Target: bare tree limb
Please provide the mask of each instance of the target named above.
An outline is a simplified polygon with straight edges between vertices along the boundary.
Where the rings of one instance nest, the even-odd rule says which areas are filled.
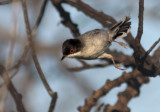
[[[72,34],[73,34],[74,37],[78,37],[80,35],[79,31],[77,27],[77,24],[73,23],[70,17],[70,14],[63,9],[61,4],[62,3],[56,0],[51,0],[52,3],[56,8],[60,15],[62,19],[62,21],[61,21],[63,24],[64,25],[67,27],[69,27],[69,29],[70,29]]]
[[[53,112],[55,107],[57,98],[57,94],[54,94],[51,101],[49,108],[49,111],[47,112]]]
[[[127,105],[128,105],[128,102],[133,98],[138,96],[140,92],[140,88],[144,83],[148,83],[149,82],[149,78],[147,77],[145,77],[141,75],[142,76],[139,76],[135,78],[134,77],[130,79],[127,82],[126,80],[127,84],[127,88],[125,89],[126,90],[118,94],[118,100],[114,106],[108,105],[107,104],[104,110],[104,112],[111,112],[115,111],[122,112],[130,112],[130,110]]]
[[[96,10],[92,8],[91,7],[80,0],[65,0],[63,1],[75,7],[79,10],[83,12],[88,16],[90,16],[90,17],[95,19],[95,17],[97,21],[101,23],[104,27],[109,27],[113,24],[116,23],[116,20],[110,16],[103,13],[104,12],[99,12]]]
[[[127,81],[132,78],[143,75],[137,70],[133,70],[135,71],[128,73],[124,72],[123,75],[116,79],[112,81],[110,81],[108,80],[105,85],[96,91],[94,92],[93,93],[89,98],[85,100],[85,104],[84,105],[79,107],[78,110],[81,112],[89,112],[92,107],[96,104],[99,98],[105,95],[112,89],[115,87],[119,86],[123,83]]]
[[[19,69],[27,54],[30,48],[30,46],[28,42],[26,42],[26,44],[24,48],[24,50],[21,56],[15,65],[8,70],[8,71],[12,71],[14,69],[19,70]]]
[[[154,53],[153,58],[155,58],[155,60],[160,62],[160,46],[159,46]]]
[[[156,46],[160,41],[160,37],[151,47],[145,54],[143,58],[141,59],[145,60],[146,58],[150,53]]]
[[[26,44],[24,48],[24,50],[21,57],[20,58],[14,66],[8,69],[10,70],[7,71],[10,71],[14,69],[16,69],[16,71],[12,76],[12,77],[16,75],[14,74],[18,72],[20,67],[26,56],[29,51],[30,47],[29,43],[27,41]],[[44,14],[47,3],[48,0],[44,0],[44,1],[41,8],[39,15],[36,22],[32,31],[32,35],[35,35],[36,32],[39,25],[40,25],[42,18]]]
[[[38,27],[41,22],[43,16],[47,5],[48,0],[44,0],[44,1],[41,7],[40,12],[34,27],[32,31],[32,35],[35,35]]]
[[[16,104],[17,111],[20,112],[26,112],[25,108],[22,102],[22,95],[18,93],[11,80],[10,79],[6,70],[1,64],[0,66],[0,74],[2,77],[5,83],[5,84],[10,92]]]
[[[7,58],[6,63],[6,69],[10,68],[12,64],[13,60],[13,54],[15,46],[17,39],[16,40],[17,36],[18,31],[17,33],[17,28],[18,24],[17,26],[18,19],[18,15],[17,17],[19,4],[17,7],[17,4],[13,3],[17,1],[18,0],[14,0],[12,4],[13,8],[12,12],[13,14],[12,13],[13,17],[13,20],[12,18],[13,22],[11,30],[12,33],[11,33],[10,48]]]
[[[139,19],[139,22],[137,34],[135,41],[136,45],[135,43],[134,52],[135,50],[134,55],[134,56],[137,66],[140,71],[140,68],[142,71],[142,68],[139,67],[143,65],[144,65],[144,60],[142,60],[143,54],[145,54],[145,50],[142,54],[141,48],[140,50],[141,46],[140,42],[143,32],[143,19],[144,5],[144,0],[139,0],[139,17],[138,15]]]
[[[141,38],[143,33],[143,20],[144,6],[144,0],[139,0],[139,24],[138,29],[137,33],[138,31],[136,38],[137,45],[139,43],[140,43]]]
[[[36,52],[34,47],[34,43],[32,39],[32,36],[30,27],[28,17],[26,2],[25,0],[20,0],[22,1],[23,11],[24,17],[26,28],[27,35],[29,43],[32,49],[31,48],[32,52],[32,57],[35,64],[36,68],[38,72],[42,82],[43,82],[43,84],[45,87],[48,93],[51,97],[53,101],[56,101],[53,103],[52,101],[52,105],[53,104],[56,104],[57,94],[57,93],[52,90],[49,85],[42,70],[38,60],[37,57]],[[52,107],[54,107],[53,105]]]

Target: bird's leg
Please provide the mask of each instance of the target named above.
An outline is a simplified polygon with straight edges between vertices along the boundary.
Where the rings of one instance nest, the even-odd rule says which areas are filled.
[[[116,68],[122,70],[126,70],[119,67],[123,64],[117,64],[119,65],[116,64],[112,55],[110,54],[104,53],[98,57],[99,59],[106,58],[111,59],[115,67]]]
[[[111,42],[115,42],[122,46],[126,48],[127,46],[128,48],[128,45],[122,42],[120,42],[113,40],[108,41]]]

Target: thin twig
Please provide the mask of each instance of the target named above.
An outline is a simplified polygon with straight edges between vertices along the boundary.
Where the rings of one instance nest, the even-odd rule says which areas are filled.
[[[7,69],[11,67],[13,60],[13,54],[15,46],[17,34],[18,32],[17,33],[17,28],[18,24],[17,26],[18,18],[18,14],[17,16],[19,9],[19,2],[18,4],[14,2],[18,0],[14,0],[13,4],[12,2],[13,10],[13,22],[12,31],[11,35],[10,48],[7,59],[6,63],[6,67]]]
[[[156,46],[160,41],[160,37],[151,47],[145,54],[143,58],[145,61],[146,58],[150,53]]]
[[[56,104],[57,97],[57,93],[55,93],[52,97],[51,103],[50,104],[49,111],[47,112],[53,112]]]
[[[6,70],[1,64],[0,67],[0,74],[2,77],[5,83],[5,84],[10,92],[13,98],[16,103],[17,111],[20,112],[26,112],[25,108],[22,102],[22,95],[18,93],[11,80],[10,79]]]
[[[56,104],[57,94],[57,93],[52,90],[49,85],[42,70],[38,60],[37,57],[36,52],[34,47],[34,43],[32,39],[32,36],[30,27],[29,22],[27,9],[26,2],[25,0],[20,0],[22,1],[23,11],[24,17],[26,28],[26,29],[28,40],[32,49],[31,48],[32,52],[32,57],[35,64],[36,68],[38,72],[42,82],[43,82],[43,84],[45,87],[49,95],[53,98],[54,98],[55,103],[53,104]]]
[[[140,43],[141,38],[143,33],[143,21],[144,7],[144,0],[139,0],[139,17],[138,15],[139,19],[139,24],[138,29],[137,33],[138,31],[136,38],[137,45],[139,43]]]
[[[77,27],[78,27],[77,24],[73,23],[70,17],[70,14],[66,11],[64,10],[61,4],[63,2],[58,2],[55,0],[51,0],[52,3],[56,8],[60,14],[60,15],[62,19],[62,21],[61,21],[63,24],[64,25],[67,27],[69,27],[69,29],[70,29],[72,34],[75,38],[79,36],[80,35],[79,31]]]
[[[155,51],[153,55],[153,58],[159,62],[160,62],[160,45]]]
[[[16,69],[17,73],[19,70],[20,66],[24,60],[30,48],[30,46],[28,42],[27,42],[24,48],[24,50],[21,57],[19,59],[15,65],[8,70],[9,71],[14,70],[12,69]],[[40,25],[42,18],[43,17],[46,6],[48,0],[44,0],[44,3],[42,5],[39,16],[38,17],[34,27],[32,31],[32,35],[35,35],[36,32],[39,25]],[[12,77],[16,75],[14,74],[13,74]]]
[[[50,91],[52,91],[48,84],[42,71],[40,65],[38,61],[37,56],[35,52],[34,45],[32,38],[30,27],[28,18],[28,14],[26,5],[26,1],[25,0],[21,0],[22,2],[23,9],[24,17],[26,28],[27,35],[29,43],[30,47],[31,45],[32,51],[32,55],[35,65],[37,68],[39,74],[42,80],[42,81],[46,88],[50,95]]]
[[[32,31],[32,35],[34,36],[36,34],[38,26],[40,25],[41,21],[45,11],[47,4],[48,0],[44,0],[44,1],[41,7],[40,12],[34,27]]]
[[[101,24],[105,27],[109,27],[113,24],[116,23],[116,20],[112,17],[108,15],[103,13],[104,12],[99,12],[83,2],[84,1],[78,0],[64,0],[65,2],[75,7],[79,10],[83,11],[86,15],[91,17],[92,18],[96,19],[98,22],[103,23]]]
[[[24,50],[21,57],[19,59],[15,65],[8,70],[9,72],[13,70],[14,69],[18,70],[19,69],[27,54],[30,48],[30,46],[28,42],[26,42],[26,46],[25,44]]]

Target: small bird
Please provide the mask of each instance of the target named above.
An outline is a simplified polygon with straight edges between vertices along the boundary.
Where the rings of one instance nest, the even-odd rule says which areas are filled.
[[[115,42],[119,44],[124,47],[127,47],[127,44],[121,42],[117,42],[116,39],[126,37],[129,32],[131,27],[130,16],[127,16],[123,18],[123,19],[112,26],[107,30],[103,29],[96,29],[85,33],[75,39],[68,39],[65,41],[64,42],[62,46],[63,57],[60,59],[62,60],[67,57],[70,58],[87,59],[85,60],[99,59],[106,58],[111,59],[115,67],[119,69],[124,70],[119,66],[122,64],[116,64],[112,55],[105,52],[111,44],[113,42]]]

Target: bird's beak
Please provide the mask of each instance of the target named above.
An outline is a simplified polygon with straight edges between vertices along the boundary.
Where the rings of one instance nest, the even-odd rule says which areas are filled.
[[[62,55],[64,56],[61,58],[61,62],[66,56],[67,55]]]

